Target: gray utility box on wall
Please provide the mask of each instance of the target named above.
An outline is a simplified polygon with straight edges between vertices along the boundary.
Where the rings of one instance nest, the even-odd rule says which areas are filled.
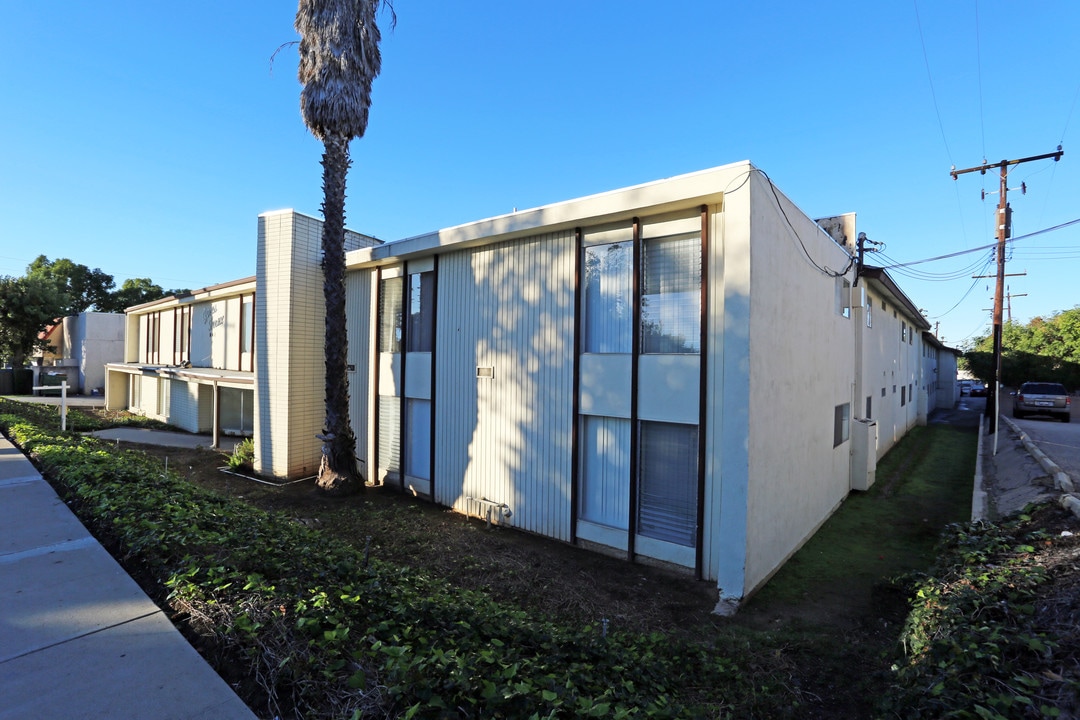
[[[868,490],[874,483],[876,478],[877,440],[877,422],[870,419],[856,419],[852,424],[851,433],[852,446],[851,453],[851,489],[863,491]]]

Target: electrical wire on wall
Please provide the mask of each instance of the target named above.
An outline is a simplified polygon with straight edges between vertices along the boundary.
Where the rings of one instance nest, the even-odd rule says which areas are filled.
[[[807,261],[820,272],[827,276],[835,278],[847,275],[855,265],[855,259],[854,255],[849,255],[847,264],[843,270],[835,271],[826,266],[816,262],[809,252],[804,242],[785,211],[777,190],[771,179],[765,171],[758,168],[752,169],[759,173],[768,183],[777,206],[786,223],[797,241]]]

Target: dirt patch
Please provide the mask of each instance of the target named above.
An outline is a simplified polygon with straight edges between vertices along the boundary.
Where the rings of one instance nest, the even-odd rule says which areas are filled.
[[[873,588],[865,576],[850,576],[831,583],[829,591],[813,598],[775,601],[766,597],[750,599],[733,619],[713,614],[717,598],[715,583],[697,581],[689,574],[627,561],[510,528],[500,528],[385,488],[370,488],[351,498],[330,498],[316,490],[313,480],[282,486],[267,485],[218,471],[227,456],[207,449],[192,450],[135,445],[200,486],[244,500],[264,510],[284,512],[297,522],[314,526],[381,560],[419,569],[456,587],[484,592],[497,600],[570,626],[598,626],[606,619],[610,629],[642,633],[661,632],[689,639],[727,644],[734,640],[751,651],[761,631],[773,635],[755,662],[787,668],[793,686],[806,700],[801,718],[870,717],[874,695],[865,685],[879,680],[869,668],[880,666],[882,652],[893,645],[905,600],[894,587]],[[837,679],[859,677],[858,683]]]

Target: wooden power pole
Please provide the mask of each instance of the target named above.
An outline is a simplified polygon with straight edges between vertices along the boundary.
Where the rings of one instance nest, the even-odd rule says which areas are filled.
[[[998,424],[997,409],[999,385],[1001,380],[1002,324],[1005,271],[1005,246],[1011,230],[1011,212],[1007,200],[1008,189],[1007,184],[1008,171],[1011,166],[1039,160],[1052,159],[1056,162],[1062,157],[1063,151],[1060,144],[1055,152],[1013,160],[1003,160],[998,163],[985,164],[960,170],[951,169],[950,174],[955,181],[959,175],[977,171],[984,175],[988,169],[999,168],[1000,174],[999,201],[997,209],[997,236],[996,259],[997,269],[993,316],[993,354],[994,382],[990,385],[987,401],[986,414],[990,419],[989,433],[996,433]]]

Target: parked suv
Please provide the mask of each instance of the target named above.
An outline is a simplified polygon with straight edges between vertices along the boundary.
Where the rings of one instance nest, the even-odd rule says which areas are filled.
[[[1014,400],[1013,417],[1022,418],[1028,415],[1045,414],[1059,418],[1063,422],[1071,422],[1071,399],[1064,386],[1059,383],[1035,382],[1027,382],[1022,385],[1016,395]]]

